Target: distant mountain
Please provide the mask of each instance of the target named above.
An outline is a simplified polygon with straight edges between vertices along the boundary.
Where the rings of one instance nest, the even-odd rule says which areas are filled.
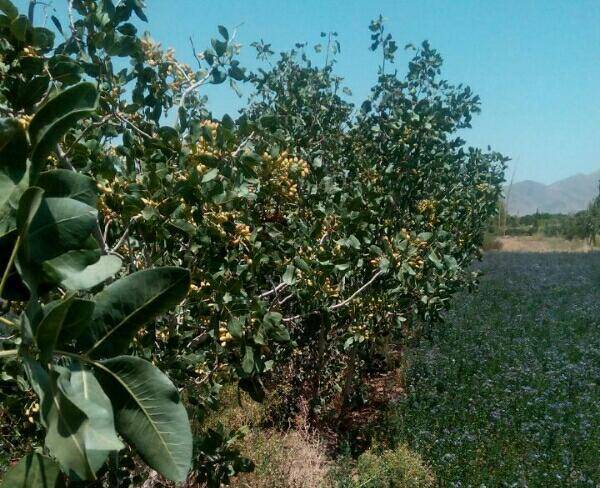
[[[585,209],[590,202],[598,195],[598,186],[600,178],[600,170],[590,174],[578,174],[548,185],[529,180],[514,183],[511,188],[506,187],[505,192],[508,202],[508,214],[522,216],[538,212],[557,213],[572,213]]]

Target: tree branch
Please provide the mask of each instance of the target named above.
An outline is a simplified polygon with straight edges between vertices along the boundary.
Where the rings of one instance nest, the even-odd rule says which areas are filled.
[[[284,289],[288,286],[286,283],[280,283],[280,284],[276,286],[272,289],[268,291],[264,292],[259,295],[259,298],[265,298],[280,291]]]
[[[349,303],[367,288],[376,281],[381,274],[383,274],[383,270],[378,270],[371,278],[371,279],[364,284],[351,295],[346,299],[342,301],[328,307],[326,311],[333,311],[342,307]],[[318,310],[314,310],[304,314],[299,314],[294,316],[288,317],[282,319],[283,322],[289,322],[315,314],[320,312]]]

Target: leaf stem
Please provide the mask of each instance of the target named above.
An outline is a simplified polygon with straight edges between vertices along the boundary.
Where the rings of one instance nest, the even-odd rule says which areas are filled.
[[[19,235],[16,241],[7,264],[0,283],[0,297],[1,297],[11,269],[16,257],[21,240],[21,236]]]
[[[0,317],[0,323],[2,323],[8,326],[15,327],[17,327],[17,324],[3,317]]]
[[[6,350],[0,351],[0,359],[7,357],[14,356],[18,354],[18,349],[13,349],[9,350]]]

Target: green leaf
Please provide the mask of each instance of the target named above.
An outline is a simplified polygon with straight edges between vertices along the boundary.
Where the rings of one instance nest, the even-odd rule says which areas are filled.
[[[145,22],[149,22],[144,12],[143,11],[143,3],[139,0],[132,0],[131,3],[134,12],[135,12],[139,19]]]
[[[215,67],[212,71],[211,79],[211,83],[215,84],[219,84],[224,82],[228,75],[221,70]]]
[[[40,350],[40,360],[44,363],[48,363],[51,359],[61,332],[66,317],[74,297],[70,296],[48,306],[48,310],[35,330],[35,340]]]
[[[47,75],[43,75],[41,76],[35,76],[27,82],[25,86],[19,92],[16,102],[18,106],[26,109],[34,105],[39,102],[47,91],[50,79]]]
[[[78,480],[96,479],[96,473],[105,462],[110,451],[120,449],[122,445],[117,437],[113,426],[114,418],[111,403],[91,373],[82,370],[77,362],[71,365],[71,372],[65,368],[57,367],[48,373],[35,361],[25,357],[24,363],[29,379],[40,400],[40,419],[46,430],[45,445],[54,458],[58,461],[62,469],[71,479]]]
[[[17,17],[18,15],[18,10],[10,0],[0,0],[0,10],[4,12],[11,20]]]
[[[295,267],[292,265],[287,265],[286,270],[282,278],[283,282],[288,285],[292,285],[295,281]]]
[[[21,42],[25,42],[27,38],[27,32],[32,27],[27,17],[23,15],[19,15],[11,21],[10,29],[15,38]]]
[[[228,72],[230,77],[238,81],[243,81],[245,78],[245,74],[244,69],[240,68],[237,66],[232,66],[229,70]]]
[[[187,414],[175,387],[167,377],[150,363],[140,358],[128,356],[119,356],[95,364],[101,372],[98,377],[102,386],[112,400],[115,411],[117,431],[133,445],[147,464],[167,478],[176,481],[184,481],[191,466],[192,448],[192,436]]]
[[[428,259],[439,269],[443,269],[444,266],[442,262],[436,253],[432,250],[428,255]]]
[[[56,347],[59,348],[63,347],[73,340],[80,336],[83,331],[89,326],[95,305],[93,301],[81,299],[73,299],[63,323],[57,343]]]
[[[29,187],[23,194],[19,202],[19,207],[17,213],[17,228],[19,236],[24,236],[27,232],[36,214],[40,207],[44,193],[43,189],[36,187]]]
[[[196,231],[197,230],[196,226],[192,223],[186,220],[182,219],[175,219],[170,222],[170,223],[173,227],[191,235],[193,235]]]
[[[55,258],[44,262],[42,265],[43,270],[47,278],[52,282],[60,285],[66,289],[73,291],[88,290],[97,286],[113,276],[119,271],[122,265],[121,259],[116,256],[99,256],[99,251],[85,250],[79,250],[77,251],[70,251]]]
[[[226,53],[227,47],[227,41],[222,41],[215,39],[211,39],[211,43],[216,53],[219,57]]]
[[[97,189],[95,181],[91,178],[73,171],[62,169],[56,169],[41,173],[36,181],[36,185],[44,189],[46,197],[51,197],[56,198],[60,197],[65,198],[70,198],[84,203],[95,208],[97,204]]]
[[[213,168],[208,171],[209,172],[204,173],[202,177],[201,182],[204,183],[208,182],[216,178],[219,173],[219,172],[218,168]]]
[[[28,179],[27,155],[28,147],[26,135],[16,119],[0,119],[0,236],[5,235],[16,228],[16,214],[20,197],[27,187]]]
[[[67,85],[76,83],[80,81],[83,70],[82,66],[77,62],[67,56],[61,55],[55,55],[48,61],[48,68],[50,73],[54,79],[59,81],[62,83]]]
[[[282,314],[278,312],[269,312],[264,316],[263,321],[266,325],[267,324],[272,327],[280,324],[282,319]]]
[[[96,225],[97,213],[96,209],[86,204],[70,198],[45,198],[42,203],[30,226],[25,248],[27,259],[37,263],[52,259],[70,250],[85,248],[85,243]]]
[[[93,357],[110,356],[126,351],[135,334],[141,326],[158,315],[167,311],[182,301],[188,291],[190,284],[190,275],[187,269],[173,267],[163,267],[134,273],[117,281],[106,288],[95,297],[96,305],[92,323],[87,333],[81,338],[84,346]]]
[[[288,329],[284,325],[280,324],[273,327],[270,332],[270,335],[273,340],[277,342],[286,342],[290,341],[290,335]]]
[[[241,365],[244,372],[248,374],[251,374],[254,368],[254,352],[251,346],[245,346],[245,353]]]
[[[228,31],[225,26],[219,25],[218,28],[219,32],[223,37],[226,41],[229,40],[229,35]]]
[[[21,269],[18,260],[13,262],[11,261],[24,246],[24,238],[33,219],[40,206],[44,192],[40,188],[34,187],[30,187],[25,192],[20,199],[16,217],[17,230],[11,234],[0,237],[0,261],[2,272],[7,273],[5,279],[7,281],[2,284],[4,296],[16,298],[23,294],[24,298],[29,298],[29,293],[25,287],[24,283],[26,281],[31,292],[34,281],[30,273]],[[11,289],[6,295],[4,291],[8,282]],[[10,250],[10,254],[5,250],[5,246],[9,246]]]
[[[31,453],[24,457],[13,467],[7,472],[1,485],[0,488],[59,488],[65,486],[62,477],[59,466],[51,459],[38,453]]]
[[[242,321],[237,318],[233,318],[227,323],[227,328],[232,337],[238,340],[243,338],[243,325]]]
[[[85,82],[69,87],[44,104],[33,118],[29,127],[29,133],[33,148],[33,153],[31,158],[35,174],[41,170],[44,163],[43,159],[53,150],[55,145],[65,133],[69,129],[80,119],[91,114],[96,110],[98,96],[95,86],[91,83]]]
[[[117,436],[115,428],[113,411],[111,401],[101,387],[99,382],[91,371],[85,369],[80,362],[74,361],[69,366],[68,370],[63,370],[58,380],[58,386],[71,402],[84,413],[88,419],[84,428],[86,430],[84,438],[89,458],[98,457],[97,464],[101,466],[101,459],[106,459],[106,454],[111,451],[117,451],[125,447]]]
[[[38,47],[44,51],[48,51],[50,49],[54,46],[55,34],[51,30],[41,27],[34,27],[33,30],[33,45]]]
[[[2,298],[9,300],[25,301],[29,299],[30,293],[28,289],[25,285],[18,271],[17,266],[12,266],[9,272],[7,280],[2,293]],[[15,229],[10,233],[0,237],[0,268],[0,274],[7,268],[10,258],[17,241],[17,233]]]
[[[307,272],[310,271],[310,267],[307,262],[303,259],[299,257],[294,257],[294,262],[297,267],[303,271]]]

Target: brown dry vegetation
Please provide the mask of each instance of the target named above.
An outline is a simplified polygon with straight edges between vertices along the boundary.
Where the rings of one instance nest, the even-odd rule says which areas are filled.
[[[511,252],[589,252],[593,250],[588,243],[583,240],[576,239],[572,240],[568,240],[558,237],[530,236],[504,236],[496,239],[500,243],[502,251]]]

